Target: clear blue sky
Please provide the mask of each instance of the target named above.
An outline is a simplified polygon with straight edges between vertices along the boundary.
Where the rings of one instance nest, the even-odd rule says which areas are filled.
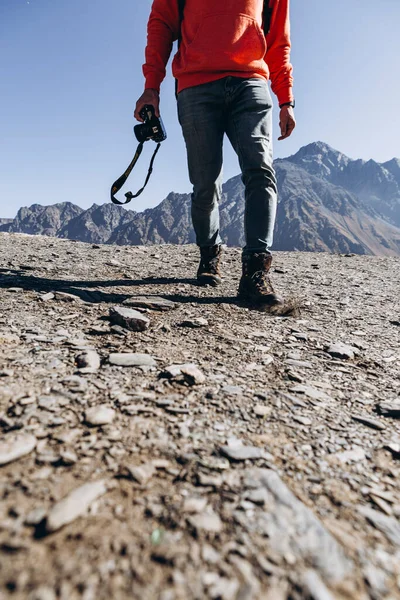
[[[142,65],[151,0],[0,0],[0,217],[13,217],[20,206],[70,201],[84,207],[107,202],[110,186],[131,160],[136,144],[132,131],[134,106],[143,88]],[[292,39],[298,126],[290,140],[275,143],[275,157],[291,155],[308,142],[322,140],[352,157],[384,161],[400,154],[400,119],[399,115],[400,81],[400,0],[292,0]],[[158,204],[170,191],[189,192],[185,150],[177,118],[172,77],[169,70],[161,91],[161,109],[169,137],[160,150],[148,188],[140,198],[128,205],[137,210]],[[149,142],[131,179],[130,189],[135,192],[142,184],[154,144]],[[239,173],[236,157],[226,144],[224,180]]]

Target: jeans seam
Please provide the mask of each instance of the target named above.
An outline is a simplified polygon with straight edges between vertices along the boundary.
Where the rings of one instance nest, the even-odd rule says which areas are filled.
[[[242,151],[241,146],[239,142],[239,137],[235,118],[232,119],[233,127],[236,139],[236,145],[238,150],[238,154],[239,162],[242,173],[242,183],[243,181],[243,173],[244,169],[242,167]],[[248,216],[248,205],[246,197],[246,187],[245,185],[244,196],[244,200],[245,200],[244,204],[243,225],[245,236],[245,242],[247,247],[247,229],[248,229],[246,225]]]

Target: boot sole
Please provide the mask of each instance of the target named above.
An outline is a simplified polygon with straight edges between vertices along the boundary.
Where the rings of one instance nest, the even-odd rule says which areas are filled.
[[[216,287],[222,283],[222,279],[218,277],[209,276],[205,275],[201,276],[201,275],[197,277],[198,284],[204,286],[209,285],[213,287]]]
[[[281,298],[272,294],[269,296],[254,296],[245,292],[239,290],[237,296],[239,300],[258,306],[265,306],[270,307],[277,306],[281,306],[284,304],[284,300]]]

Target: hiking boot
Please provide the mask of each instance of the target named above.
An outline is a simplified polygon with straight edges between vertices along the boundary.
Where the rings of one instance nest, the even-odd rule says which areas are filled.
[[[220,270],[219,268],[222,249],[221,244],[208,247],[201,247],[200,250],[201,255],[200,262],[197,274],[197,280],[202,285],[208,285],[215,286],[219,285],[222,281]]]
[[[272,256],[265,252],[260,252],[244,255],[242,261],[242,275],[239,286],[238,295],[239,298],[255,304],[260,304],[269,306],[282,305],[284,300],[275,292],[270,280],[269,273],[272,261]]]

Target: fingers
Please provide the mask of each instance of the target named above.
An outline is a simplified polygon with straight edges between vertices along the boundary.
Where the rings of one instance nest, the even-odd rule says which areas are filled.
[[[156,117],[160,118],[159,105],[159,94],[157,90],[150,89],[146,89],[142,95],[137,102],[136,107],[134,112],[134,116],[138,121],[143,122],[141,115],[140,117],[140,112],[145,105],[152,105],[154,108]]]
[[[139,113],[145,104],[139,100],[136,105],[136,107],[134,113],[134,118],[140,122],[144,122]]]
[[[277,139],[280,141],[285,139],[289,137],[292,133],[295,128],[295,122],[288,122],[285,127],[281,125],[281,136]]]
[[[296,126],[296,122],[294,116],[293,108],[289,107],[282,107],[280,114],[280,121],[279,126],[280,124],[281,136],[277,139],[280,141],[285,139],[289,137],[292,133]]]

